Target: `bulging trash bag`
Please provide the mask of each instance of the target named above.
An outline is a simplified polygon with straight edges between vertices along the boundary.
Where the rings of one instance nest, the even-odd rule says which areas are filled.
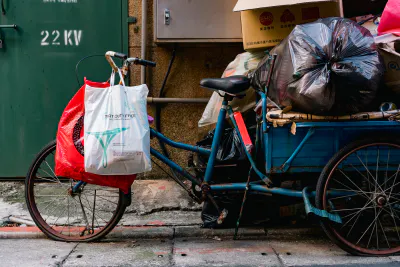
[[[270,54],[277,54],[277,57],[268,94],[271,100],[282,106],[292,106],[293,110],[316,114],[328,114],[335,115],[365,111],[375,98],[384,72],[384,67],[379,56],[373,37],[368,30],[348,19],[338,18],[324,18],[315,22],[296,26],[288,37],[277,46],[271,50]],[[252,74],[252,87],[259,89],[265,88],[270,63],[270,59],[267,55],[259,64],[257,68]]]

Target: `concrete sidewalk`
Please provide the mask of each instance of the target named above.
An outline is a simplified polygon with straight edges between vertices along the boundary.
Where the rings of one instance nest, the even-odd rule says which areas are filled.
[[[170,181],[165,180],[151,181],[139,181],[135,181],[132,205],[128,208],[118,226],[102,242],[92,243],[66,243],[50,241],[36,226],[27,226],[23,223],[9,225],[11,217],[24,220],[29,224],[33,224],[24,203],[24,189],[22,183],[0,183],[0,222],[4,227],[0,227],[0,266],[198,266],[400,266],[400,257],[372,258],[363,258],[350,256],[330,242],[319,227],[305,228],[295,228],[289,225],[285,228],[275,228],[266,230],[262,228],[241,228],[239,232],[240,239],[236,241],[232,240],[234,229],[217,230],[200,228],[201,223],[200,214],[201,206],[190,200],[185,192]]]
[[[135,238],[131,235],[120,236],[110,235],[105,241],[94,243],[67,243],[57,242],[46,239],[0,239],[0,266],[154,266],[265,266],[269,267],[296,266],[400,266],[400,256],[379,258],[350,256],[329,242],[318,229],[288,230],[277,229],[273,230],[266,236],[243,236],[238,240],[234,241],[231,236],[224,236],[219,232],[214,232],[215,236],[197,238],[193,237],[187,237],[175,229],[172,233],[172,238],[169,234],[162,238],[145,239]]]

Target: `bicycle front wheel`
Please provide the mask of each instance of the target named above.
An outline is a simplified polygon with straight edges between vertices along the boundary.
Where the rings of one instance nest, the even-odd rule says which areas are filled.
[[[105,236],[115,227],[121,218],[127,206],[123,203],[123,193],[118,189],[88,184],[83,184],[74,194],[71,188],[79,182],[69,178],[56,176],[54,171],[55,161],[56,141],[52,141],[39,152],[32,164],[26,177],[25,186],[26,201],[28,209],[36,225],[50,238],[58,241],[85,242],[93,241]]]

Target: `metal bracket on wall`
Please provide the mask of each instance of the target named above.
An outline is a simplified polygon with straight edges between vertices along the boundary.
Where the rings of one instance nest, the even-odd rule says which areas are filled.
[[[127,19],[127,23],[129,23],[136,24],[137,22],[137,18],[135,17],[128,17]]]
[[[8,28],[17,30],[17,27],[19,27],[15,24],[11,24],[13,25],[0,25],[0,29],[6,29]],[[3,45],[4,45],[3,41],[3,37],[0,31],[0,49],[3,49]]]
[[[19,27],[15,24],[11,24],[13,25],[0,25],[0,29],[5,28],[9,28],[16,29]]]

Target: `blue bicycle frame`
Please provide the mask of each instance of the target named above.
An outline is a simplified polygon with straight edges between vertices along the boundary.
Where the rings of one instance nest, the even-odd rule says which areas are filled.
[[[155,149],[151,147],[151,154],[177,172],[182,175],[196,185],[207,184],[207,185],[212,181],[213,169],[214,169],[216,156],[224,127],[226,115],[228,114],[231,121],[237,132],[243,147],[244,143],[236,122],[234,118],[232,108],[228,105],[228,100],[224,99],[221,108],[215,130],[211,150],[195,146],[177,142],[171,140],[162,134],[151,128],[151,136],[157,138],[161,141],[173,147],[198,153],[209,157],[203,182],[199,180],[170,159]],[[245,148],[246,155],[251,165],[252,169],[260,179],[260,181],[250,183],[252,191],[257,191],[263,193],[276,194],[300,198],[304,197],[302,191],[298,191],[281,188],[271,188],[267,186],[269,180],[266,174],[265,174],[257,168],[256,164],[248,151]],[[210,191],[242,191],[246,190],[247,183],[234,183],[232,184],[219,184],[209,185]],[[262,115],[265,119],[267,104],[267,99],[264,92],[259,92],[262,103]],[[263,136],[261,144],[267,135],[268,128],[267,122],[263,122],[261,129]],[[267,146],[263,146],[265,151],[267,150]],[[268,151],[264,152],[266,156]]]

